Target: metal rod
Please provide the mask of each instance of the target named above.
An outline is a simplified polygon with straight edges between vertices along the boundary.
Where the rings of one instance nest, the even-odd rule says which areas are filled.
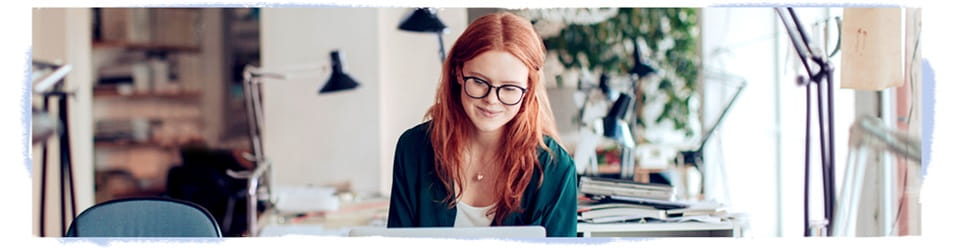
[[[832,78],[833,68],[825,61],[823,61],[821,69],[821,78],[826,78],[827,98],[827,108],[828,114],[827,118],[828,136],[828,154],[829,168],[824,172],[828,174],[826,183],[828,190],[828,194],[826,197],[828,200],[829,204],[827,211],[828,226],[833,226],[834,220],[834,211],[836,198],[835,175],[836,168],[835,157],[835,140],[834,131],[835,127],[834,118],[833,87],[833,82]]]
[[[781,19],[787,31],[787,33],[799,57],[799,59],[803,65],[809,76],[813,76],[814,74],[808,63],[807,58],[807,52],[799,45],[803,42],[797,36],[796,31],[799,27],[790,25],[791,22],[787,19],[779,8],[774,9],[778,15]]]
[[[831,201],[829,198],[829,190],[827,186],[829,181],[828,175],[827,173],[829,169],[829,162],[827,156],[828,152],[826,142],[827,144],[826,134],[823,96],[823,88],[821,83],[817,82],[816,84],[817,88],[817,96],[818,112],[817,114],[818,118],[820,141],[821,167],[821,174],[823,187],[822,188],[823,191],[824,217],[828,217],[832,214],[831,205]],[[831,223],[827,222],[826,224],[828,228]]]
[[[72,167],[72,157],[70,133],[68,114],[68,106],[69,94],[65,94],[58,97],[58,113],[62,122],[64,127],[61,133],[60,148],[60,152],[61,156],[60,160],[61,164],[61,187],[69,188],[70,210],[70,217],[71,221],[76,215],[76,206],[74,182]],[[64,230],[66,230],[67,219],[65,218],[60,221],[64,224]],[[66,196],[64,191],[61,191],[61,200],[68,196]],[[66,209],[61,208],[61,210],[66,216]]]
[[[258,227],[257,215],[256,194],[257,188],[258,186],[257,177],[251,177],[248,181],[248,187],[247,191],[248,197],[248,204],[247,208],[248,216],[248,234],[252,237],[257,237]]]
[[[40,197],[39,220],[39,237],[45,237],[45,223],[46,185],[47,172],[48,154],[48,148],[47,150],[48,143],[44,142],[40,149],[41,149],[41,182]],[[42,108],[44,112],[49,112],[49,96],[43,96]]]
[[[806,84],[806,123],[805,135],[804,178],[804,236],[811,236],[809,212],[810,212],[809,206],[810,196],[809,190],[810,186],[809,177],[810,179],[810,134],[811,120],[810,116],[811,108],[810,104],[811,88],[811,84]]]
[[[437,32],[438,42],[439,40],[440,54],[440,60],[442,64],[445,60],[446,55],[445,54],[445,50],[442,36],[442,32]]]
[[[804,29],[802,28],[801,24],[802,22],[800,21],[793,8],[787,8],[788,11],[793,20],[796,27],[796,30],[800,37],[803,45],[808,53],[807,55],[814,55],[813,50],[809,45],[809,40]]]

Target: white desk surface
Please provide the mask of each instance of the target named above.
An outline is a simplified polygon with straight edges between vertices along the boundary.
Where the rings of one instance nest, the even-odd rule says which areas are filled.
[[[612,223],[602,224],[580,223],[577,226],[578,232],[629,232],[652,231],[699,231],[722,230],[731,230],[735,228],[735,224],[731,222],[715,223],[691,222],[681,222],[677,223]]]
[[[742,235],[740,228],[740,224],[736,221],[725,221],[721,223],[692,222],[659,222],[637,223],[608,223],[602,224],[578,223],[577,228],[577,232],[582,234],[585,237],[592,237],[599,233],[634,233],[643,234],[641,233],[681,234],[687,232],[699,232],[730,231],[731,237],[741,237]],[[663,235],[666,236],[675,236],[673,235]]]

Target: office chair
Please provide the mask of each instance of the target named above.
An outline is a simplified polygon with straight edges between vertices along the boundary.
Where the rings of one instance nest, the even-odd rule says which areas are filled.
[[[220,229],[216,221],[207,210],[200,206],[189,202],[167,198],[153,197],[144,197],[113,200],[99,204],[85,210],[74,219],[64,237],[218,237],[222,237]]]

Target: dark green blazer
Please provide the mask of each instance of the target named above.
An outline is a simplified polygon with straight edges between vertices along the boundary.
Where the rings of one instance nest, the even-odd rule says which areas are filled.
[[[456,216],[456,207],[449,207],[443,201],[448,194],[434,168],[435,160],[428,129],[431,122],[426,122],[405,131],[400,137],[396,148],[393,175],[393,180],[388,219],[388,227],[452,227]],[[542,149],[538,149],[538,159],[544,173],[536,170],[521,199],[522,212],[509,214],[503,221],[503,225],[539,225],[544,227],[548,237],[575,237],[577,220],[577,192],[575,166],[568,153],[552,138],[546,137],[545,142],[555,155],[551,158],[550,154]],[[543,181],[539,188],[538,183],[542,176]]]

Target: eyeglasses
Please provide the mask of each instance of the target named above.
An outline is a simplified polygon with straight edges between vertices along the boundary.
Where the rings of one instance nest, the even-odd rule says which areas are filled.
[[[516,85],[508,84],[498,86],[494,86],[482,79],[470,76],[465,76],[463,79],[464,83],[463,87],[466,94],[470,97],[476,99],[481,99],[488,96],[491,90],[495,88],[497,97],[500,102],[506,105],[516,105],[521,101],[527,89]]]

